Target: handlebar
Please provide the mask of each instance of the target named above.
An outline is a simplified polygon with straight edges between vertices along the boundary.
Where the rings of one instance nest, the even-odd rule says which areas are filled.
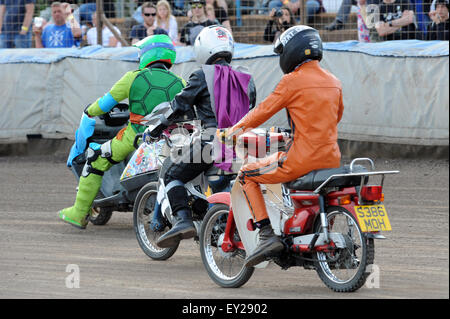
[[[224,143],[230,141],[232,137],[233,139],[234,144],[236,144],[236,136],[241,135],[239,134],[243,131],[242,127],[234,132],[228,136],[227,135],[229,128],[221,128],[223,129],[218,129],[216,134],[221,142]],[[267,130],[263,133],[259,132],[260,133],[253,132],[257,134],[262,134],[279,133],[288,138],[292,138],[292,131],[293,130],[284,128],[278,127],[271,127],[271,128]]]
[[[219,141],[225,144],[227,144],[231,142],[234,144],[232,145],[236,145],[237,140],[237,136],[244,130],[241,128],[240,128],[228,136],[227,135],[229,128],[224,128],[220,129],[217,129],[217,130],[216,134],[219,139]]]
[[[280,127],[271,127],[270,130],[270,132],[278,133],[282,133],[291,135],[292,134],[292,130],[290,129],[288,129]]]

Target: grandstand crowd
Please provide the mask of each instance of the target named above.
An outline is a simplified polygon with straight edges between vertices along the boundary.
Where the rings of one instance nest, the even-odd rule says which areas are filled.
[[[269,44],[274,42],[282,32],[293,25],[306,24],[318,29],[324,41],[357,40],[363,42],[372,42],[413,39],[424,40],[449,40],[449,0],[253,0],[242,1],[220,0],[167,0],[153,1],[131,0],[103,0],[103,7],[97,15],[96,0],[68,0],[64,1],[38,0],[0,0],[0,48],[50,48],[79,47],[99,44],[98,35],[102,38],[101,44],[105,47],[116,47],[132,45],[146,37],[155,34],[168,34],[175,45],[181,46],[192,45],[203,26],[221,24],[231,32],[237,42]],[[100,21],[102,28],[101,32],[96,31]]]

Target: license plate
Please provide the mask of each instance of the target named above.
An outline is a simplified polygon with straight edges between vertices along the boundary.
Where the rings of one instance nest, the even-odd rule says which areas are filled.
[[[363,233],[364,232],[388,231],[392,231],[391,226],[384,205],[368,205],[366,206],[355,206],[355,210],[360,227]]]

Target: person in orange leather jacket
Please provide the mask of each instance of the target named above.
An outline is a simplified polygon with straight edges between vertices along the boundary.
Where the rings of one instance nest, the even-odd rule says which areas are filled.
[[[343,104],[341,83],[335,76],[320,67],[319,62],[322,57],[322,44],[318,31],[308,26],[294,26],[284,32],[276,43],[274,51],[280,55],[280,67],[285,74],[273,92],[260,104],[229,130],[228,136],[242,128],[242,132],[259,126],[283,108],[287,111],[288,120],[293,134],[293,141],[286,152],[278,152],[260,161],[244,165],[240,171],[238,179],[242,186],[256,225],[260,230],[259,234],[260,240],[253,254],[247,257],[245,265],[251,267],[282,251],[284,247],[279,237],[275,235],[271,226],[259,184],[274,184],[292,181],[315,169],[334,168],[340,167],[341,154],[337,142],[337,125],[343,115]]]

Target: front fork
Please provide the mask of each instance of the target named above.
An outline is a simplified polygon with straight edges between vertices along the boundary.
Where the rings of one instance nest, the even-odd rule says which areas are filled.
[[[230,208],[228,215],[223,241],[221,247],[224,252],[230,252],[236,249],[236,248],[240,249],[244,249],[242,242],[236,242],[233,240],[236,229],[236,224],[234,220],[233,210]]]

